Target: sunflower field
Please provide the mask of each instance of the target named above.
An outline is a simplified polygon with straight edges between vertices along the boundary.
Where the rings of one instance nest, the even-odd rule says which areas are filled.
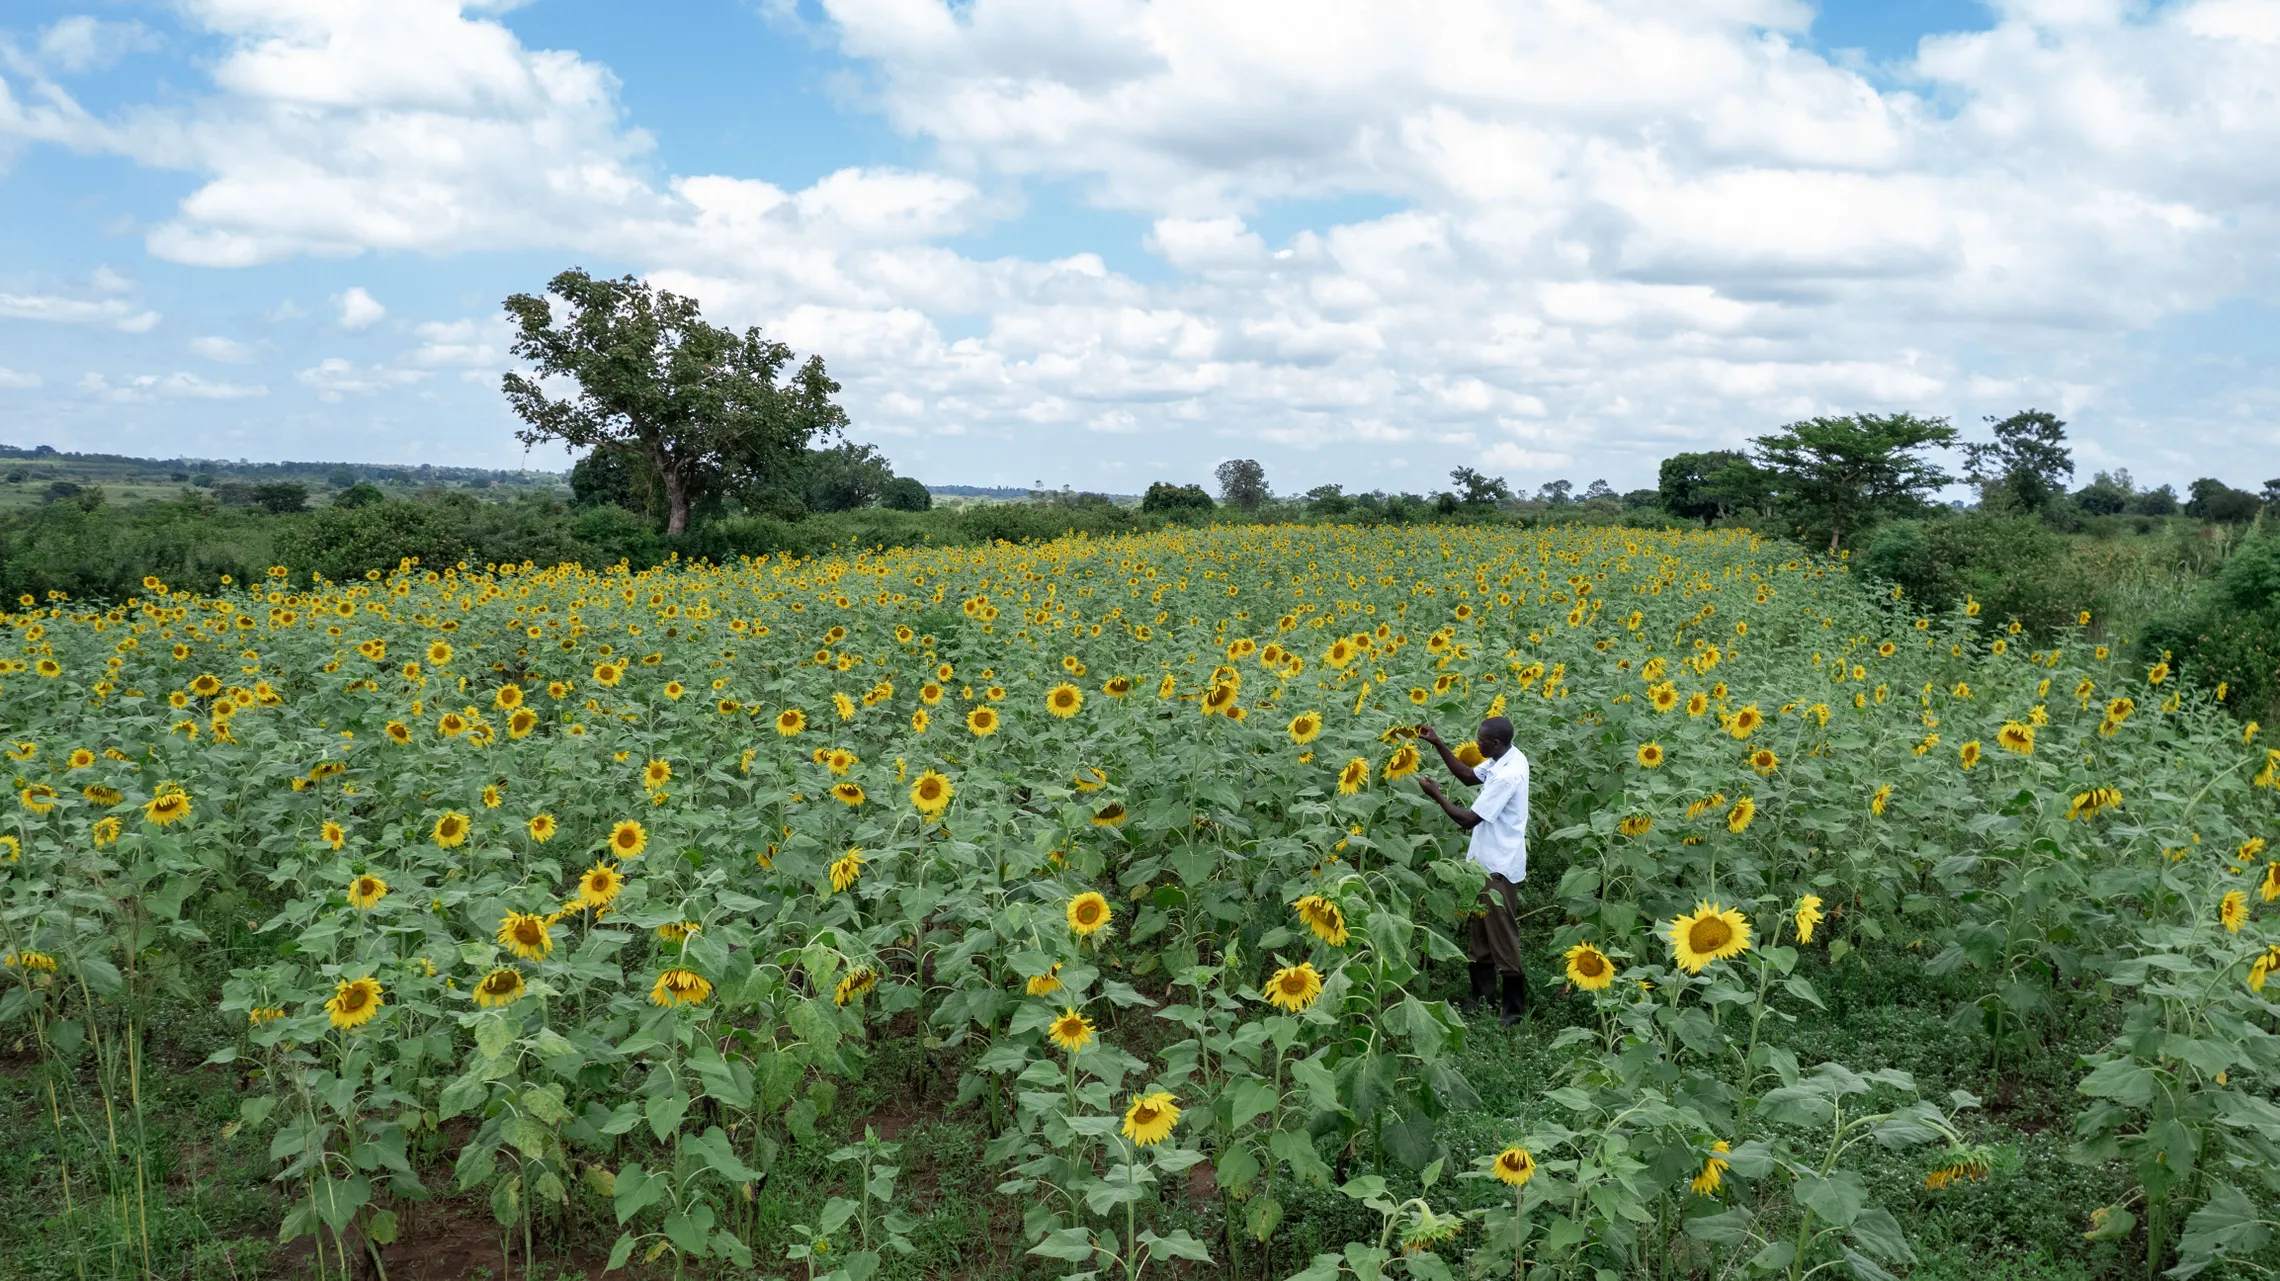
[[[337,583],[283,568],[209,598],[150,582],[130,601],[17,601],[0,699],[15,804],[0,846],[0,1033],[28,1115],[56,1276],[151,1276],[156,1078],[224,1072],[234,1093],[215,1142],[252,1146],[292,1266],[311,1276],[385,1275],[392,1248],[442,1213],[482,1213],[514,1269],[582,1239],[639,1275],[918,1276],[923,1223],[899,1147],[853,1105],[870,1072],[898,1052],[933,1075],[925,1109],[969,1119],[1002,1241],[963,1275],[1361,1278],[1905,1276],[1946,1208],[2031,1176],[1990,1109],[2014,1079],[2060,1076],[2062,1138],[2086,1189],[2065,1234],[2123,1276],[2269,1269],[2280,1176],[2280,1049],[2265,980],[2280,964],[2280,851],[2269,851],[2280,758],[2209,696],[2101,644],[2094,621],[2039,639],[1975,606],[1911,603],[1795,546],[1750,535],[1597,529],[1250,527],[655,569],[411,564]],[[1484,715],[1510,716],[1535,778],[1524,930],[1537,1007],[1516,1029],[1458,1012],[1465,926],[1483,879],[1410,777],[1437,767],[1418,725],[1466,738]],[[1824,1056],[1847,993],[1878,980],[1919,991],[1972,1054],[1929,1089],[1901,1067]],[[1529,1056],[1541,1079],[1484,1113],[1484,1074],[1501,1054]],[[173,1049],[191,1016],[227,1018],[231,1041],[200,1064]]]

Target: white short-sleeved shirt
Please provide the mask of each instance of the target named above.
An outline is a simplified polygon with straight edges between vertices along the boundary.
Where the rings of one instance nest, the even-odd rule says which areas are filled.
[[[1483,821],[1471,830],[1468,858],[1490,873],[1500,874],[1513,884],[1525,880],[1527,860],[1526,833],[1529,816],[1529,764],[1524,754],[1515,746],[1499,758],[1472,767],[1482,786],[1469,807]]]

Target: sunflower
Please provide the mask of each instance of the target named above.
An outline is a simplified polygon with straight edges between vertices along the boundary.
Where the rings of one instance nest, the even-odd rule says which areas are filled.
[[[1688,697],[1685,707],[1688,716],[1698,717],[1704,714],[1709,706],[1709,696],[1705,693],[1698,691]]]
[[[467,815],[454,811],[448,811],[437,819],[431,831],[431,837],[439,847],[448,849],[462,845],[466,839],[471,824]]]
[[[1056,962],[1045,973],[1030,977],[1026,984],[1026,993],[1031,996],[1045,996],[1061,990],[1063,986],[1059,976],[1063,963]]]
[[[543,844],[551,839],[559,828],[552,814],[542,813],[531,817],[526,824],[526,831],[532,841]]]
[[[1302,1012],[1314,1004],[1323,991],[1322,975],[1309,962],[1280,969],[1271,975],[1266,985],[1266,998],[1271,1005],[1294,1014]]]
[[[1302,921],[1319,940],[1332,946],[1343,947],[1347,942],[1348,932],[1342,909],[1330,899],[1317,895],[1306,895],[1295,901],[1294,907]]]
[[[331,1025],[341,1029],[353,1029],[366,1023],[375,1017],[384,1004],[381,984],[375,978],[364,977],[351,981],[338,982],[335,994],[324,1003]]]
[[[1706,1160],[1701,1173],[1694,1177],[1689,1186],[1691,1191],[1702,1196],[1715,1196],[1720,1189],[1722,1173],[1730,1167],[1730,1162],[1723,1157],[1731,1151],[1729,1143],[1719,1139],[1712,1146],[1712,1153]]]
[[[1939,1165],[1925,1176],[1922,1186],[1931,1190],[1939,1190],[1956,1183],[1987,1179],[1992,1171],[1992,1162],[1986,1150],[1975,1147],[1963,1147],[1951,1151],[1942,1159]]]
[[[930,718],[926,709],[922,708],[914,710],[910,723],[913,732],[922,734],[927,732],[930,724]]]
[[[484,786],[479,797],[486,808],[498,808],[503,802],[503,792],[498,785],[493,784]]]
[[[865,790],[858,784],[851,782],[842,782],[834,785],[831,790],[832,795],[841,802],[851,808],[860,807],[865,801]]]
[[[145,804],[144,811],[146,821],[159,826],[167,826],[188,817],[192,811],[191,797],[177,787],[164,786]]]
[[[1753,798],[1745,796],[1736,801],[1727,818],[1727,826],[1730,833],[1738,835],[1745,831],[1753,821],[1757,808]]]
[[[929,768],[914,783],[909,794],[913,806],[923,815],[930,817],[938,816],[946,809],[954,794],[954,788],[949,778]]]
[[[845,775],[859,760],[855,753],[845,748],[833,748],[825,754],[823,762],[833,775]]]
[[[2247,982],[2252,991],[2261,993],[2270,975],[2280,968],[2280,945],[2268,947],[2253,961],[2247,976]]]
[[[609,840],[609,846],[612,853],[621,860],[641,855],[646,848],[648,837],[645,829],[637,820],[626,819],[619,822],[613,827]]]
[[[713,988],[710,982],[695,972],[682,968],[672,968],[661,973],[651,989],[650,1000],[655,1004],[669,1008],[682,1004],[699,1005],[712,994]]]
[[[920,701],[928,707],[937,706],[944,696],[943,686],[933,682],[923,684],[919,692]]]
[[[1105,897],[1097,891],[1085,891],[1073,897],[1066,905],[1065,916],[1071,931],[1081,938],[1090,936],[1107,927],[1114,914]]]
[[[2074,796],[2065,817],[2069,820],[2090,817],[2104,810],[2120,808],[2123,804],[2123,796],[2117,788],[2099,787]]]
[[[1109,678],[1102,686],[1102,692],[1113,698],[1122,698],[1129,694],[1134,686],[1133,681],[1129,678],[1121,676]]]
[[[1653,829],[1653,820],[1651,816],[1641,814],[1628,816],[1618,822],[1616,831],[1621,835],[1627,837],[1642,836]]]
[[[606,661],[595,665],[592,670],[592,675],[596,683],[606,688],[614,688],[620,683],[625,672],[625,666],[614,662]]]
[[[1695,914],[1677,918],[1668,929],[1676,963],[1696,975],[1710,962],[1739,955],[1749,949],[1751,942],[1751,925],[1738,910],[1724,909],[1717,903],[1699,903]]]
[[[1748,759],[1751,768],[1762,776],[1771,776],[1779,767],[1780,759],[1776,753],[1768,748],[1760,748],[1751,753]]]
[[[2237,933],[2247,921],[2249,913],[2248,899],[2244,892],[2236,889],[2227,892],[2220,903],[2218,914],[2220,923],[2229,931]]]
[[[454,651],[451,645],[441,640],[431,643],[426,652],[427,661],[431,664],[440,666],[449,663],[453,657]]]
[[[796,736],[806,728],[804,712],[796,708],[783,710],[775,719],[775,728],[779,735],[786,737]]]
[[[1056,1045],[1072,1055],[1081,1051],[1094,1039],[1094,1028],[1090,1020],[1072,1007],[1065,1007],[1064,1013],[1048,1026],[1048,1037]]]
[[[366,873],[353,879],[347,892],[347,900],[350,906],[360,910],[369,910],[389,893],[389,887],[382,877]]]
[[[1390,783],[1418,772],[1422,764],[1421,756],[1414,745],[1405,743],[1392,754],[1385,766],[1382,777]]]
[[[1128,811],[1122,803],[1112,802],[1094,811],[1089,820],[1092,826],[1112,828],[1120,826],[1128,819]]]
[[[1091,767],[1082,767],[1072,774],[1072,783],[1079,791],[1086,792],[1097,791],[1108,783],[1108,777],[1102,770]]]
[[[834,991],[834,1004],[842,1008],[874,988],[880,977],[878,971],[868,965],[853,967],[838,981]]]
[[[67,768],[74,771],[87,768],[93,765],[98,759],[93,751],[83,748],[72,749],[67,758]]]
[[[2259,891],[2263,901],[2270,902],[2280,899],[2280,862],[2270,862],[2259,885]]]
[[[1138,1146],[1150,1146],[1167,1139],[1182,1114],[1170,1093],[1160,1091],[1136,1097],[1126,1111],[1121,1131],[1122,1135]]]
[[[512,951],[516,956],[528,960],[542,959],[551,952],[553,945],[547,917],[511,911],[502,920],[495,936],[496,942]]]
[[[1659,743],[1650,741],[1638,747],[1635,754],[1637,762],[1640,766],[1650,769],[1659,768],[1666,760],[1666,753]]]
[[[1808,893],[1801,897],[1794,911],[1798,943],[1811,943],[1817,925],[1825,918],[1822,912],[1823,900],[1816,895]]]
[[[1882,817],[1894,793],[1893,785],[1888,783],[1880,786],[1872,796],[1870,802],[1871,815]]]
[[[652,758],[645,763],[642,778],[643,784],[647,789],[654,790],[662,787],[673,778],[673,771],[669,762],[660,758]]]
[[[487,1008],[508,1005],[526,993],[525,981],[517,968],[501,967],[492,971],[475,984],[470,994],[476,1005]]]
[[[833,893],[845,892],[859,880],[866,862],[859,847],[851,847],[829,866],[829,877]]]
[[[1323,727],[1323,718],[1318,712],[1308,711],[1300,714],[1292,719],[1287,726],[1288,734],[1295,744],[1304,745],[1313,741],[1320,733]]]
[[[1505,1149],[1494,1158],[1491,1164],[1491,1173],[1500,1182],[1512,1187],[1519,1187],[1527,1183],[1536,1173],[1536,1165],[1530,1153],[1523,1147],[1514,1146]]]
[[[1566,974],[1570,982],[1581,990],[1596,991],[1604,989],[1611,984],[1617,968],[1602,952],[1589,942],[1582,942],[1572,947],[1564,954]]]
[[[1997,742],[1999,747],[2019,755],[2032,755],[2035,743],[2034,726],[2020,722],[2012,721],[2006,723],[1997,734]]]
[[[1081,709],[1084,699],[1082,692],[1073,684],[1063,682],[1049,690],[1046,697],[1047,708],[1054,717],[1064,719],[1075,716]]]
[[[49,954],[29,950],[19,953],[11,952],[0,958],[0,963],[9,967],[52,973],[57,971],[58,964],[55,958]]]
[[[613,866],[598,862],[580,876],[577,892],[578,900],[585,908],[596,909],[608,906],[619,894],[626,883],[626,878]]]
[[[500,686],[494,693],[494,705],[497,709],[511,712],[521,706],[524,700],[524,691],[520,685],[511,683]]]
[[[1354,795],[1368,782],[1370,775],[1370,767],[1363,757],[1354,757],[1342,768],[1338,777],[1337,790],[1342,795]]]
[[[656,926],[656,933],[660,940],[670,944],[683,945],[690,936],[702,932],[701,923],[686,921],[674,921]]]
[[[1737,739],[1746,739],[1762,723],[1763,717],[1755,703],[1745,706],[1733,714],[1727,725],[1728,734]]]
[[[1231,682],[1223,682],[1212,685],[1199,703],[1199,711],[1206,716],[1216,715],[1228,712],[1232,709],[1239,694],[1239,688]]]
[[[123,832],[123,822],[116,814],[98,820],[92,825],[90,834],[97,848],[106,848],[114,844]],[[0,853],[0,860],[14,862],[20,855],[20,849],[13,844],[14,837],[7,837],[5,853]]]
[[[401,721],[390,721],[385,726],[383,731],[386,737],[398,746],[407,745],[411,742],[412,734],[408,726]]]
[[[993,708],[983,704],[971,709],[965,719],[968,730],[977,737],[987,737],[995,734],[1000,727],[999,716]]]
[[[20,801],[25,808],[37,815],[44,815],[56,808],[57,793],[54,788],[46,784],[34,784],[24,788],[20,794]]]

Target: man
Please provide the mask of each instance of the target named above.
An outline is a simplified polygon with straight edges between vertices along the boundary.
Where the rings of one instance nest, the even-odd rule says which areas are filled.
[[[1478,902],[1483,911],[1470,922],[1467,951],[1471,985],[1470,1009],[1481,1009],[1498,996],[1498,979],[1501,974],[1500,1022],[1507,1027],[1525,1017],[1527,986],[1517,927],[1517,885],[1526,876],[1526,833],[1529,811],[1529,764],[1524,754],[1513,747],[1514,726],[1500,715],[1483,720],[1475,738],[1484,762],[1469,767],[1453,753],[1430,724],[1418,726],[1418,737],[1433,747],[1457,782],[1481,788],[1469,808],[1452,802],[1431,777],[1420,778],[1420,788],[1455,822],[1471,833],[1467,856],[1489,875]]]

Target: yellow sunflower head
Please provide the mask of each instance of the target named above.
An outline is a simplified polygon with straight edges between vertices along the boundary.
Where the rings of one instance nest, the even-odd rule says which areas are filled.
[[[1699,903],[1696,913],[1676,918],[1669,930],[1676,963],[1690,972],[1698,974],[1711,962],[1739,955],[1749,949],[1751,942],[1751,925],[1738,910],[1721,908],[1717,903]]]
[[[1323,991],[1323,976],[1309,962],[1276,970],[1267,981],[1264,995],[1268,1002],[1278,1008],[1294,1014],[1302,1012],[1314,1004]]]
[[[639,856],[645,851],[648,837],[645,828],[636,820],[627,819],[619,822],[613,827],[608,843],[612,854],[620,860]]]
[[[1604,989],[1611,984],[1616,971],[1613,963],[1594,945],[1584,941],[1568,949],[1564,956],[1566,972],[1569,981],[1581,990],[1596,991]]]
[[[1114,913],[1104,896],[1096,891],[1085,891],[1073,897],[1066,905],[1065,916],[1071,931],[1081,938],[1090,936],[1106,928],[1113,918]]]

